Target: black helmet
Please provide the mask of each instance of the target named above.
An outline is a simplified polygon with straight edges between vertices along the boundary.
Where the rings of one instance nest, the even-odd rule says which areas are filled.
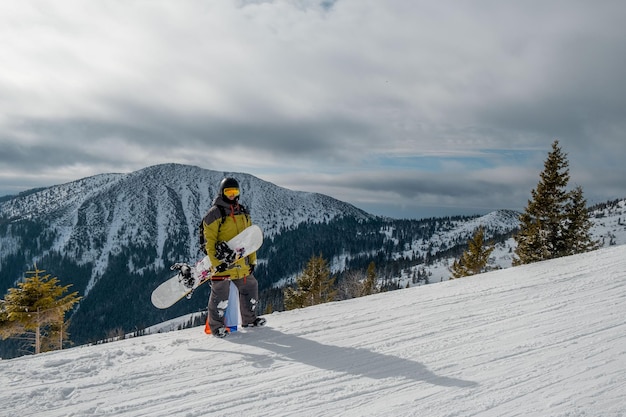
[[[239,199],[239,184],[237,180],[231,177],[226,177],[221,181],[220,186],[220,196],[228,201],[235,201]],[[225,191],[232,191],[229,193],[225,193]]]

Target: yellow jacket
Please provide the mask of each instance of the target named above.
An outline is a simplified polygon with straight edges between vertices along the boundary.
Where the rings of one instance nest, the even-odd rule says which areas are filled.
[[[206,244],[206,251],[211,263],[214,267],[220,265],[221,261],[216,258],[216,243],[220,241],[227,242],[252,224],[250,216],[245,208],[239,204],[229,204],[219,195],[214,201],[212,206],[203,219],[203,232]],[[256,265],[256,253],[253,253],[248,256],[237,261],[233,268],[220,272],[216,272],[212,277],[230,277],[230,279],[240,279],[250,275],[250,269],[249,265]]]

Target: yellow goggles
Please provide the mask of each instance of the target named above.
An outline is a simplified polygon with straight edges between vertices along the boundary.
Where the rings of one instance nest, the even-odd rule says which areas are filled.
[[[227,198],[231,200],[240,195],[240,192],[239,188],[234,187],[230,187],[224,189],[223,193]]]

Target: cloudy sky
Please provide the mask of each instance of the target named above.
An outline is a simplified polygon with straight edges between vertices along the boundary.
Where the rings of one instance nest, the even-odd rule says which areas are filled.
[[[570,162],[571,186],[582,185],[589,204],[626,196],[626,1],[586,1],[318,0],[151,0],[36,1],[22,0],[0,3],[0,196],[108,172],[130,172],[155,164],[175,162],[216,170],[246,172],[287,188],[325,193],[376,214],[415,218],[454,214],[482,213],[497,208],[523,209],[537,182],[553,140],[558,139]]]

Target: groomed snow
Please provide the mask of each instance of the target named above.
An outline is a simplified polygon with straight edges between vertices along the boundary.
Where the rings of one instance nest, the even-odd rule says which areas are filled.
[[[130,339],[111,343],[0,361],[0,415],[5,416],[392,416],[626,416],[626,246],[617,246],[585,254],[456,280],[267,316],[269,327],[239,332],[223,340],[204,335],[202,327]]]

